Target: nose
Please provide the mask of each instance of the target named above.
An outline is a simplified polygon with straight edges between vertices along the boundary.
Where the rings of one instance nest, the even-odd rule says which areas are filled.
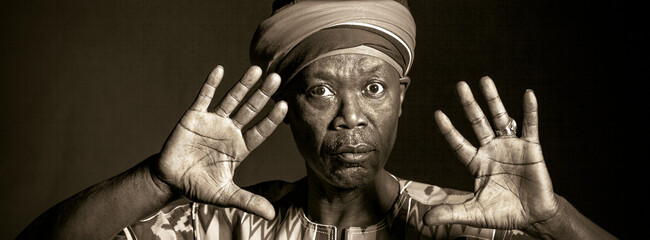
[[[333,127],[337,130],[350,129],[367,126],[368,122],[363,107],[361,107],[359,102],[357,98],[354,94],[342,95],[340,102],[338,114],[337,115],[333,122]]]

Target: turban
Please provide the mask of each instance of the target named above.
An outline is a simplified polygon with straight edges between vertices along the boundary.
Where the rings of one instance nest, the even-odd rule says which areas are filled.
[[[259,66],[268,73],[275,72],[282,77],[284,85],[307,65],[319,59],[339,54],[350,53],[362,54],[377,57],[387,62],[397,70],[401,77],[405,77],[409,72],[414,58],[415,36],[415,24],[408,8],[401,3],[390,0],[362,1],[303,1],[292,3],[277,10],[268,18],[260,24],[252,40],[250,50],[250,56],[252,64]]]

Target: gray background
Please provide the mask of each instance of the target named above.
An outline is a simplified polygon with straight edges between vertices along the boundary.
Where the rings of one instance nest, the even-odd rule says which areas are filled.
[[[0,143],[0,209],[2,238],[13,238],[33,219],[52,205],[95,183],[120,173],[159,150],[175,123],[190,104],[209,71],[218,64],[225,66],[226,78],[217,94],[221,96],[248,67],[248,45],[257,24],[270,14],[271,0],[217,1],[194,0],[188,1],[86,1],[65,0],[61,1],[25,1],[2,6],[0,107],[2,111]],[[608,2],[576,1],[501,1],[497,3],[434,0],[410,2],[418,28],[416,59],[411,75],[413,82],[407,94],[397,142],[387,169],[398,176],[447,187],[471,190],[473,182],[441,137],[433,121],[433,110],[442,109],[469,140],[477,143],[455,97],[454,84],[461,80],[468,81],[479,98],[477,81],[486,74],[494,79],[510,114],[521,122],[521,96],[527,88],[535,89],[540,105],[541,142],[556,191],[597,223],[620,237],[632,235],[625,213],[639,213],[627,199],[634,190],[622,189],[635,180],[627,170],[635,155],[634,140],[629,138],[644,118],[623,109],[638,100],[626,98],[643,78],[638,74],[647,48],[638,32],[645,30],[633,23],[641,17],[623,7]],[[272,179],[297,180],[306,173],[287,126],[283,125],[237,169],[236,182],[245,185]]]

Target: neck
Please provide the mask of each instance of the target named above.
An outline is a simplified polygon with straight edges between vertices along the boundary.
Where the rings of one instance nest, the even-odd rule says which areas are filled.
[[[333,187],[321,181],[316,177],[312,175],[308,175],[308,203],[305,210],[308,218],[313,221],[318,223],[336,226],[339,229],[344,229],[350,227],[363,227],[372,225],[377,223],[383,219],[389,211],[398,195],[399,187],[399,183],[385,171],[380,171],[375,178],[375,180],[364,187],[353,189],[342,189]]]

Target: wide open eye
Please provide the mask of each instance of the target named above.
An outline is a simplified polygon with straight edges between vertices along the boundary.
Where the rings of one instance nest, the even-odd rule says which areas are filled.
[[[329,97],[334,95],[333,91],[327,86],[325,85],[318,85],[309,89],[308,92],[311,96],[316,97]]]
[[[377,82],[372,82],[368,84],[367,84],[363,90],[364,95],[374,98],[378,98],[378,97],[382,96],[385,90],[385,86],[381,83]]]

